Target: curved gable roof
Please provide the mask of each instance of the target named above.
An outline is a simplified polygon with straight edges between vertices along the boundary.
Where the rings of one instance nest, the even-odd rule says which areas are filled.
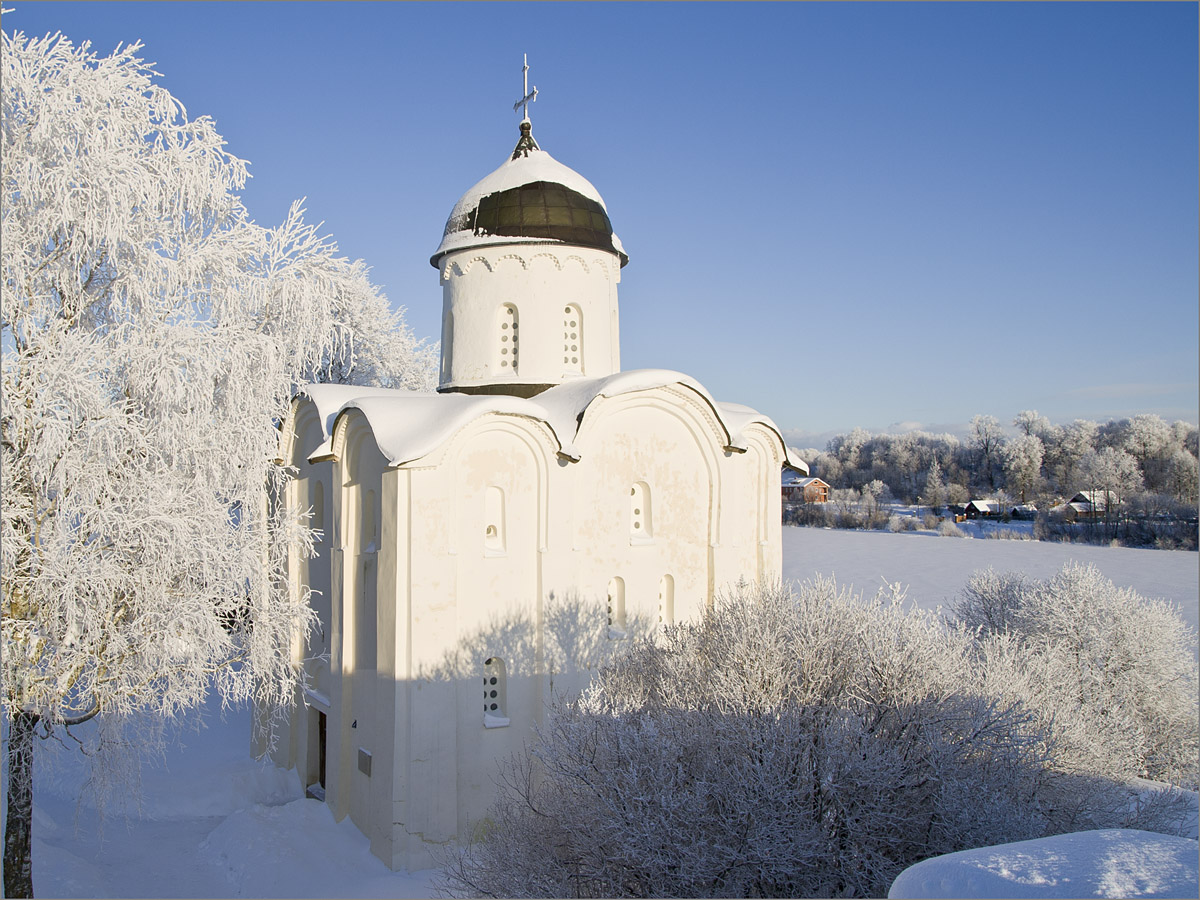
[[[576,461],[581,457],[574,443],[585,411],[600,397],[611,397],[668,386],[683,386],[709,406],[725,431],[728,449],[744,451],[748,445],[743,432],[752,425],[761,425],[778,435],[787,465],[807,470],[802,460],[788,455],[786,444],[771,419],[744,405],[716,402],[699,382],[679,372],[659,369],[640,369],[597,378],[574,379],[527,399],[506,395],[463,394],[450,392],[438,394],[374,388],[354,388],[342,385],[311,385],[300,391],[316,405],[325,431],[323,445],[313,449],[308,459],[314,461],[332,456],[331,436],[338,416],[346,409],[357,409],[365,416],[379,448],[391,467],[400,466],[426,457],[466,425],[485,414],[523,416],[546,424],[555,436],[561,454]]]

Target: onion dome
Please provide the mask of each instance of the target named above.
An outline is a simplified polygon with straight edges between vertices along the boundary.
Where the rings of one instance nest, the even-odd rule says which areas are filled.
[[[436,268],[446,253],[477,246],[504,244],[565,244],[606,250],[618,256],[622,267],[628,263],[628,257],[612,228],[603,199],[590,182],[543,151],[532,137],[530,121],[521,122],[521,136],[509,160],[476,184],[459,199],[448,218],[441,243],[429,262]]]

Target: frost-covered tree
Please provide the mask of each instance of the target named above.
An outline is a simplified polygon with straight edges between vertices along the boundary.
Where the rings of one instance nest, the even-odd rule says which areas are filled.
[[[927,506],[935,513],[940,509],[945,501],[945,494],[946,490],[940,466],[936,459],[931,464],[926,479],[924,489],[920,499]]]
[[[1136,460],[1127,452],[1111,447],[1106,447],[1099,451],[1091,450],[1084,454],[1077,467],[1078,477],[1081,483],[1104,503],[1104,521],[1110,525],[1119,524],[1123,514],[1122,507],[1126,500],[1143,486],[1143,479]]]
[[[1180,448],[1175,450],[1167,461],[1164,474],[1164,486],[1168,493],[1176,500],[1194,505],[1197,503],[1200,480],[1200,464],[1195,456]]]
[[[1006,482],[1010,488],[1018,492],[1019,498],[1023,502],[1031,496],[1038,486],[1044,452],[1042,441],[1036,435],[1023,434],[1003,445],[1000,452],[1005,472]]]
[[[267,502],[287,475],[275,465],[277,428],[296,383],[323,378],[427,386],[428,358],[357,264],[338,257],[335,245],[304,223],[298,204],[274,230],[253,225],[237,194],[247,178],[246,163],[232,155],[208,117],[189,119],[181,103],[156,84],[135,43],[103,58],[61,36],[31,39],[18,32],[2,36],[2,389],[0,393],[3,704],[9,727],[5,894],[31,896],[32,742],[100,714],[108,729],[134,719],[163,721],[200,702],[213,684],[228,703],[258,695],[265,703],[291,697],[297,673],[288,649],[312,619],[304,599],[285,589],[285,553],[309,544],[302,512]]]
[[[828,451],[839,459],[845,469],[850,470],[858,468],[861,462],[860,457],[863,446],[871,439],[871,435],[864,429],[856,426],[850,433],[843,435],[838,435],[829,442]]]
[[[1085,454],[1095,449],[1099,427],[1097,423],[1089,420],[1077,419],[1069,425],[1054,429],[1044,440],[1046,447],[1045,463],[1059,491],[1068,495],[1084,489],[1079,480],[1079,464]]]
[[[893,497],[889,486],[880,480],[875,479],[863,485],[861,492],[861,502],[868,517],[877,516],[881,504],[889,502]]]
[[[1178,419],[1171,427],[1173,442],[1195,457],[1200,456],[1200,431],[1196,426]]]
[[[1117,587],[1092,566],[1070,563],[1047,581],[1032,581],[1017,573],[999,574],[990,569],[971,576],[953,611],[959,622],[977,631],[999,693],[1033,711],[1054,734],[1053,764],[1065,774],[1090,779],[1112,777],[1122,781],[1142,777],[1194,788],[1197,782],[1198,722],[1197,693],[1200,688],[1193,648],[1196,637],[1169,603],[1145,599],[1130,589]],[[1081,822],[1082,827],[1096,827],[1094,800],[1074,804],[1094,823]]]
[[[946,501],[951,504],[959,505],[966,504],[970,499],[970,492],[963,484],[956,482],[950,482],[946,488]]]
[[[1013,420],[1013,424],[1023,435],[1040,437],[1050,431],[1053,427],[1048,418],[1040,414],[1035,410],[1022,410]]]
[[[971,443],[979,455],[987,486],[991,488],[996,488],[995,473],[1000,449],[1004,442],[1003,430],[998,420],[992,415],[975,415],[971,421]]]
[[[1173,441],[1172,428],[1158,415],[1138,415],[1123,423],[1122,448],[1136,458],[1144,470],[1148,461],[1167,452]]]

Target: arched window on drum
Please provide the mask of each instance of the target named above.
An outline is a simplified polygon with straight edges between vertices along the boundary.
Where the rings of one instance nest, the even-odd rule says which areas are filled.
[[[518,373],[519,367],[519,314],[515,304],[507,303],[498,308],[495,338],[495,371],[502,375]]]
[[[583,374],[583,321],[582,310],[578,304],[572,303],[565,305],[563,315],[563,368],[564,374]]]

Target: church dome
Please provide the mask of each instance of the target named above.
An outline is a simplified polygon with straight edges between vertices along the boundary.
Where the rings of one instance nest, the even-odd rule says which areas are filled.
[[[456,203],[447,221],[441,243],[429,262],[437,268],[441,258],[450,252],[483,245],[552,243],[589,247],[608,251],[618,256],[622,267],[628,263],[628,257],[612,228],[603,199],[589,181],[539,148],[532,136],[527,119],[521,123],[521,137],[510,159],[467,191]]]

